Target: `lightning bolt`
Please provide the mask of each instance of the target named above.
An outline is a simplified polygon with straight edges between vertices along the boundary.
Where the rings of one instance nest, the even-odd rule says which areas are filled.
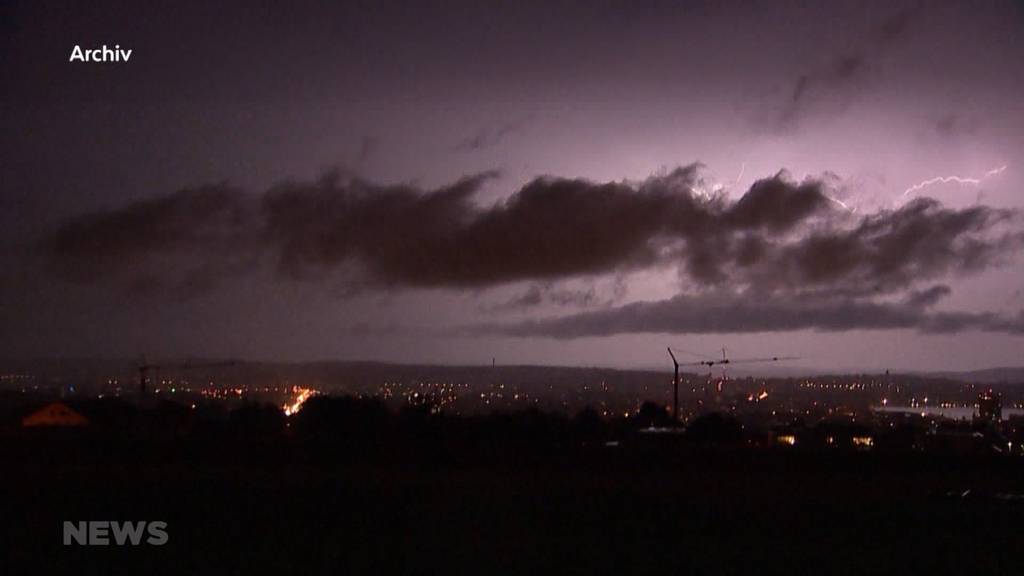
[[[741,162],[741,168],[739,173],[732,185],[733,186],[737,185],[740,182],[744,175],[745,171],[745,162]]]
[[[1007,166],[1005,165],[996,168],[991,170],[987,172],[983,177],[983,179],[998,175],[1006,170]]]
[[[825,198],[838,206],[851,213],[856,213],[856,207],[851,208],[849,205],[825,192],[823,185],[821,193]],[[810,174],[805,173],[802,180],[807,180]]]
[[[730,190],[735,187],[739,183],[743,176],[745,171],[745,161],[741,165],[740,171],[735,180],[727,184],[719,182],[714,183],[709,192],[703,185],[699,186],[696,191],[706,198],[710,197],[711,193],[717,193],[726,190]]]
[[[740,170],[738,175],[734,181],[730,183],[714,182],[708,189],[705,179],[701,178],[692,190],[705,199],[709,199],[713,195],[726,190],[730,190],[738,184],[744,175],[745,169],[745,162],[742,162]]]
[[[740,183],[745,173],[746,163],[742,161],[739,173],[733,182],[728,184],[716,183],[711,187],[710,192],[703,184],[703,180],[693,189],[704,198],[710,198],[712,193],[717,193],[723,190],[732,188]],[[844,202],[823,192],[822,194],[830,201],[847,211],[851,213],[855,213],[857,208],[852,208]],[[804,177],[806,180],[807,176],[805,173]]]
[[[987,172],[979,178],[952,176],[941,176],[928,179],[918,183],[908,188],[903,192],[902,197],[904,198],[917,191],[932,185],[939,184],[956,183],[956,184],[976,186],[981,184],[983,180],[999,175],[1007,169],[1007,165],[1003,165]]]
[[[856,211],[854,208],[850,208],[847,204],[840,200],[831,196],[824,194],[826,198],[844,209],[852,213]]]

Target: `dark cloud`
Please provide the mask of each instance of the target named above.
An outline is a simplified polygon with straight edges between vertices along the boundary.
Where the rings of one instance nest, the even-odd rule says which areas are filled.
[[[905,300],[907,305],[919,307],[929,307],[934,305],[939,301],[952,293],[951,287],[944,285],[936,285],[924,290],[910,292]]]
[[[491,174],[465,179],[451,186],[426,192],[408,187],[383,187],[357,181],[326,181],[313,185],[287,185],[271,191],[263,201],[269,240],[280,249],[281,269],[292,278],[316,275],[353,265],[370,278],[385,284],[431,287],[479,287],[523,280],[557,279],[577,275],[596,274],[653,264],[658,258],[655,238],[671,224],[663,209],[676,201],[691,201],[685,190],[675,197],[639,193],[625,184],[594,184],[584,180],[537,179],[495,206],[480,207],[473,203],[472,196]]]
[[[921,282],[954,274],[967,275],[997,265],[1024,245],[1024,236],[1011,224],[1018,218],[1014,212],[978,206],[958,210],[945,208],[934,199],[920,198],[896,210],[889,210],[862,217],[853,227],[827,226],[809,231],[806,236],[786,243],[767,243],[755,237],[731,248],[738,266],[731,280],[755,286],[759,291],[790,290],[800,287],[839,287],[856,293],[891,292],[902,290]]]
[[[550,286],[532,285],[522,292],[505,301],[493,306],[486,307],[484,311],[493,312],[501,312],[520,311],[524,309],[535,308],[545,304],[555,304],[561,307],[589,307],[595,305],[598,299],[596,290],[592,287],[585,290],[577,290],[555,289]]]
[[[778,232],[786,231],[815,213],[821,211],[829,205],[827,197],[823,194],[821,182],[812,180],[797,184],[791,183],[783,172],[775,177],[758,181],[733,205],[725,212],[725,222],[731,229],[746,230],[766,229]]]
[[[833,114],[844,110],[855,97],[865,79],[877,68],[877,61],[896,43],[906,36],[911,21],[912,11],[902,11],[885,19],[869,32],[864,42],[857,46],[833,54],[824,65],[800,74],[795,80],[787,98],[774,118],[775,129],[786,131],[796,129],[808,116]]]
[[[853,95],[855,81],[867,71],[866,57],[861,54],[841,54],[826,66],[815,71],[802,74],[796,79],[789,98],[782,106],[775,120],[776,128],[783,131],[796,129],[807,116],[819,113],[832,113],[841,111],[847,107]]]
[[[43,241],[44,266],[61,278],[77,282],[120,285],[134,292],[170,292],[184,296],[202,292],[214,286],[225,276],[248,272],[258,263],[260,245],[259,230],[253,225],[258,215],[257,199],[225,183],[180,191],[163,197],[134,203],[124,208],[81,216],[68,221]]]
[[[484,306],[480,310],[490,313],[496,313],[519,312],[540,307],[546,305],[551,305],[561,308],[586,308],[607,307],[613,305],[623,297],[625,292],[625,286],[620,280],[612,286],[611,293],[607,294],[593,285],[578,289],[559,287],[553,284],[535,284],[530,286],[506,300],[493,305]]]
[[[975,118],[969,118],[959,114],[953,113],[948,113],[937,118],[933,121],[932,128],[937,135],[946,138],[950,138],[977,134],[980,124]]]
[[[495,174],[486,172],[431,191],[407,185],[384,186],[331,173],[318,181],[282,183],[258,198],[224,185],[188,190],[66,222],[41,244],[47,260],[62,278],[94,283],[112,280],[143,286],[211,285],[260,263],[272,263],[280,277],[310,281],[332,279],[354,289],[371,286],[455,288],[480,288],[524,281],[544,283],[658,267],[678,267],[685,282],[700,289],[742,289],[769,295],[814,290],[842,291],[850,295],[894,293],[945,275],[976,272],[1000,262],[1024,243],[1021,233],[1009,226],[1016,214],[980,206],[954,211],[931,199],[917,199],[902,208],[859,217],[833,206],[825,184],[814,179],[795,183],[783,172],[755,183],[738,201],[697,192],[699,165],[690,165],[634,183],[544,177],[532,181],[506,199],[488,206],[475,203],[475,195]],[[569,306],[578,300],[551,288],[531,297]]]
[[[927,333],[946,333],[969,330],[1024,334],[1024,312],[1015,317],[1007,318],[991,313],[935,312],[928,310],[929,301],[882,302],[851,298],[792,296],[781,298],[753,298],[747,295],[709,293],[695,296],[682,295],[663,301],[633,303],[610,309],[539,320],[476,326],[470,329],[471,333],[493,334],[521,337],[548,337],[562,339],[640,333],[700,334],[705,333],[762,333],[800,330],[839,331],[875,329],[911,329]]]
[[[521,129],[526,124],[527,120],[523,120],[511,121],[497,126],[484,128],[457,143],[453,148],[453,152],[475,152],[494,147],[503,142],[508,136]]]

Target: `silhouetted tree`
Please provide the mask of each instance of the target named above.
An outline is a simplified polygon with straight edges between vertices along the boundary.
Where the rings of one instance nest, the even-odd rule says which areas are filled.
[[[248,403],[235,410],[229,415],[229,425],[236,432],[248,435],[256,434],[265,435],[280,434],[285,429],[285,416],[280,408],[271,404]]]
[[[577,414],[573,421],[577,434],[584,439],[601,439],[606,435],[607,428],[605,423],[595,409],[590,406],[587,406]]]
[[[668,411],[662,406],[653,402],[648,401],[643,403],[635,418],[635,425],[642,428],[651,427],[666,427],[671,425],[672,419]]]
[[[90,399],[71,403],[72,407],[90,419],[91,426],[97,429],[105,430],[124,431],[134,425],[138,415],[138,410],[136,405],[121,399],[107,397],[109,398]]]
[[[292,417],[293,428],[299,436],[310,439],[337,441],[349,444],[380,436],[385,430],[389,421],[389,414],[383,403],[375,399],[361,399],[350,397],[317,396],[304,403],[302,410]]]
[[[717,413],[710,413],[697,417],[687,428],[686,437],[699,443],[723,444],[737,442],[742,439],[742,426],[734,417]]]

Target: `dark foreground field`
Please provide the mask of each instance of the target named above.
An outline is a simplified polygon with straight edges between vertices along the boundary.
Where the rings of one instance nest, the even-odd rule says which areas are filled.
[[[1024,468],[1014,459],[967,460],[916,454],[832,454],[636,445],[533,449],[522,446],[468,459],[451,458],[443,446],[352,453],[350,448],[229,440],[200,443],[194,439],[142,443],[57,434],[4,439],[2,481],[6,574],[256,574],[472,574],[552,572],[588,574],[747,573],[942,573],[1021,574],[1024,562],[1024,502],[1006,496],[1024,491]],[[62,520],[166,520],[170,542],[163,546],[101,547],[62,546]],[[946,495],[971,490],[965,498]]]

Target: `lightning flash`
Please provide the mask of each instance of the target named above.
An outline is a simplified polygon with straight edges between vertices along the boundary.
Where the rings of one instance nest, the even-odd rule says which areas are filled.
[[[909,196],[909,195],[922,189],[937,184],[941,184],[954,183],[964,185],[976,186],[981,184],[984,180],[998,175],[1005,171],[1008,166],[1004,165],[988,171],[979,178],[952,176],[941,176],[928,179],[918,183],[906,189],[902,195],[903,199]]]

